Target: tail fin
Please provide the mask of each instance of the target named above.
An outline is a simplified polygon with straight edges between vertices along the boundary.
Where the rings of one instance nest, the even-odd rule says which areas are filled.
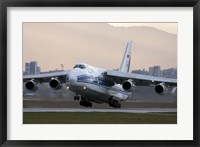
[[[132,41],[128,41],[124,55],[121,63],[120,70],[121,72],[125,72],[125,73],[129,72],[130,65],[131,59],[131,51]]]

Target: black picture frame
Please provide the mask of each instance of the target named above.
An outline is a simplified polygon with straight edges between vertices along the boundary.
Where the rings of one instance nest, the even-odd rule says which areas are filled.
[[[0,110],[0,145],[3,146],[154,146],[177,146],[199,146],[199,125],[200,121],[199,120],[200,116],[199,109],[199,80],[199,59],[200,55],[198,49],[200,49],[200,37],[199,39],[200,31],[200,4],[199,0],[83,0],[85,1],[77,0],[16,0],[1,0],[0,5],[0,47],[0,72]],[[144,141],[120,141],[122,140],[114,141],[97,141],[99,140],[93,141],[88,140],[84,141],[38,141],[24,141],[22,140],[18,141],[12,140],[7,140],[7,73],[7,12],[7,8],[10,7],[66,7],[71,7],[127,7],[193,7],[193,23],[194,28],[193,32],[194,36],[193,47],[193,57],[194,57],[193,61],[194,77],[193,81],[194,85],[193,97],[194,101],[193,115],[194,120],[193,129],[194,137],[192,141],[186,141],[188,140],[180,141],[176,140],[172,141],[164,141],[166,140],[158,141],[154,140],[150,141],[142,140]]]

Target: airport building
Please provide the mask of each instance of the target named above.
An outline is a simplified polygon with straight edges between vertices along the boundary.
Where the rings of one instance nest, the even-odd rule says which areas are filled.
[[[160,66],[152,66],[154,67],[149,67],[149,75],[154,76],[161,77],[162,75],[161,76],[161,71]]]
[[[152,66],[154,67],[149,67],[149,71],[144,70],[146,69],[140,70],[141,69],[137,70],[133,70],[132,73],[140,74],[144,75],[148,75],[155,76],[159,77],[172,78],[176,79],[177,77],[177,68],[170,68],[161,70],[161,67],[159,66]]]
[[[30,75],[30,63],[25,63],[25,70],[24,74],[26,75]]]
[[[165,69],[162,71],[163,75],[163,77],[170,78],[177,78],[177,69],[175,68],[168,68],[170,69]]]
[[[47,71],[41,71],[41,69],[39,65],[38,67],[38,62],[36,61],[30,61],[29,63],[25,63],[25,71],[23,71],[23,75],[30,75],[43,74],[57,72],[63,72],[64,70],[63,71],[64,66],[65,65],[61,64],[61,68],[63,69],[59,70],[58,69]]]
[[[32,61],[29,63],[25,63],[25,70],[24,74],[27,75],[33,75],[40,74],[40,67],[38,65],[37,61]]]
[[[37,74],[40,74],[41,70],[41,69],[38,65],[37,67]]]

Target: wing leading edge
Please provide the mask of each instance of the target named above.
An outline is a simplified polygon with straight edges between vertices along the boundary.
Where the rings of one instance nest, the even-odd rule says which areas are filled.
[[[171,86],[175,86],[177,85],[177,81],[178,80],[174,79],[159,77],[151,76],[138,74],[130,73],[126,73],[118,71],[108,70],[104,73],[106,77],[111,78],[116,82],[116,83],[121,84],[126,80],[131,79],[136,83],[134,84],[140,85],[144,85],[153,83],[157,84],[155,83],[165,83]]]
[[[38,80],[42,82],[47,82],[52,78],[58,77],[59,78],[64,82],[64,78],[65,80],[67,73],[70,71],[65,71],[61,72],[57,72],[49,73],[34,75],[27,75],[23,76],[23,81],[25,82],[32,79]]]

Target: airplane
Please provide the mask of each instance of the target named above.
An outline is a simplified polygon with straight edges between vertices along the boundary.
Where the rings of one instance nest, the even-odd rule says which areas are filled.
[[[23,76],[23,80],[25,83],[25,88],[29,91],[36,91],[39,87],[39,85],[45,82],[48,82],[50,87],[54,90],[58,90],[64,87],[69,90],[75,93],[74,100],[76,101],[80,101],[80,105],[87,107],[92,107],[92,102],[99,103],[108,103],[112,107],[117,108],[121,108],[121,104],[120,102],[128,100],[131,96],[136,86],[155,86],[155,92],[161,95],[167,93],[171,89],[174,94],[177,89],[177,80],[168,78],[158,77],[146,75],[137,74],[133,73],[129,73],[130,64],[131,60],[131,53],[132,41],[128,41],[122,61],[119,70],[108,70],[92,66],[88,64],[82,63],[75,64],[74,68],[72,70],[68,71],[59,72],[42,74],[34,75],[27,75]]]

